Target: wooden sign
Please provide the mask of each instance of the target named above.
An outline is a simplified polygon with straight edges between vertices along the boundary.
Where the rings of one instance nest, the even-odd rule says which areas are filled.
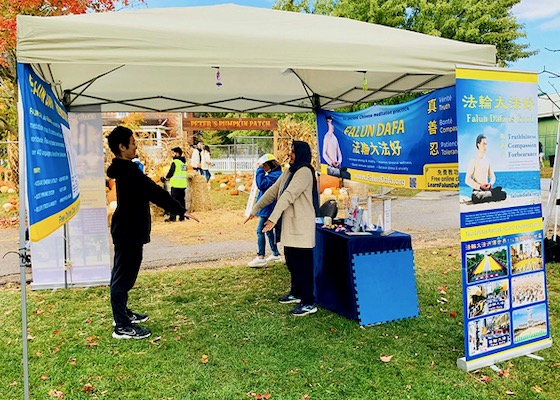
[[[190,118],[184,120],[185,128],[196,130],[272,130],[276,130],[278,126],[278,120],[274,118]]]

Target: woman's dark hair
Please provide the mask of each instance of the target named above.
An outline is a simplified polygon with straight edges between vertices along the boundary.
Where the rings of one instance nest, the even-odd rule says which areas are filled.
[[[315,174],[315,170],[311,164],[312,157],[311,148],[307,142],[299,141],[292,141],[292,150],[295,155],[295,162],[290,166],[289,171],[293,174],[298,170],[303,167],[309,168],[312,174],[312,181],[313,179],[312,190],[313,204],[315,211],[316,216],[319,216],[319,198],[316,178]],[[291,177],[289,177],[288,184],[291,179]]]
[[[132,130],[126,127],[122,126],[117,126],[107,137],[109,147],[115,156],[122,154],[119,148],[120,143],[127,148],[128,148],[130,142],[130,138],[133,134]]]
[[[208,145],[204,145],[204,150],[208,151],[209,154],[211,154],[210,149]]]

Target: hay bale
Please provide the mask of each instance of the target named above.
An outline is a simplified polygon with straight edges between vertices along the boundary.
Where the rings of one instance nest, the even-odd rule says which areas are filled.
[[[290,147],[292,140],[299,140],[307,142],[310,145],[312,153],[312,164],[315,169],[317,169],[318,163],[318,153],[317,136],[315,127],[306,121],[296,121],[290,116],[279,122],[279,126],[274,135],[274,153],[278,161],[284,166],[288,161],[291,149]]]
[[[208,211],[212,210],[212,202],[210,196],[208,185],[205,178],[201,175],[197,173],[192,173],[194,174],[189,174],[190,194],[191,194],[190,205],[190,211],[193,212],[204,211]]]

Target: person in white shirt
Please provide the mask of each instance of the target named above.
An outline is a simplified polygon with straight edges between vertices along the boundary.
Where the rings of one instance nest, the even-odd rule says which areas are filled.
[[[486,156],[487,148],[487,139],[482,133],[476,137],[476,146],[478,151],[470,162],[467,169],[465,183],[473,189],[471,199],[474,204],[496,201],[506,200],[507,194],[500,186],[493,187],[496,177],[492,168],[490,162]]]
[[[192,148],[192,152],[190,161],[192,168],[200,174],[202,174],[201,169],[201,144],[200,141],[197,145],[193,145]]]
[[[330,175],[350,179],[350,175],[347,171],[345,167],[342,167],[342,155],[339,143],[334,131],[333,120],[331,116],[327,116],[326,119],[328,128],[323,139],[323,143],[322,154],[323,158],[327,164],[327,174]]]
[[[201,153],[201,174],[205,177],[207,182],[208,182],[211,176],[210,171],[209,173],[209,168],[213,165],[211,161],[211,154],[210,149],[208,145],[204,145],[203,149]]]
[[[340,148],[339,143],[334,133],[334,126],[332,122],[332,117],[328,116],[326,118],[328,129],[324,137],[323,142],[323,157],[327,163],[329,165],[336,168],[339,168],[342,162],[342,154]]]

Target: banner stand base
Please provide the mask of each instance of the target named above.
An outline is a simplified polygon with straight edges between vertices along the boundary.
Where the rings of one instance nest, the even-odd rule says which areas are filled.
[[[102,286],[108,286],[110,282],[105,279],[103,280],[96,280],[80,282],[80,281],[69,283],[67,286],[68,289],[73,288],[82,288]],[[31,283],[30,287],[33,290],[58,289],[65,289],[64,282],[55,282],[53,283],[43,283],[37,284]]]
[[[468,372],[492,365],[497,363],[533,353],[535,352],[552,346],[552,339],[548,338],[547,339],[509,350],[477,359],[468,361],[467,362],[465,357],[457,359],[457,367],[463,371]]]

